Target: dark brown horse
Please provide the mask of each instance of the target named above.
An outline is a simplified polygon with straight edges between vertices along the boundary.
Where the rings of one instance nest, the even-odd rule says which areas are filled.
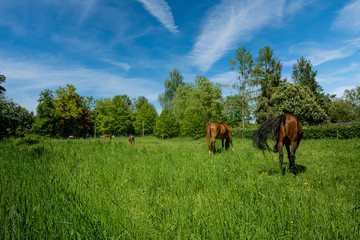
[[[275,145],[273,151],[275,152],[279,152],[279,158],[281,171],[284,173],[282,168],[283,158],[283,145],[285,145],[288,155],[289,162],[289,166],[295,176],[296,174],[295,157],[295,153],[298,147],[303,135],[303,130],[301,124],[298,120],[297,117],[291,114],[284,114],[268,120],[259,127],[254,133],[252,137],[253,142],[253,146],[263,151],[267,150],[271,151],[271,148],[268,146],[267,141],[268,135],[272,132],[274,133]],[[291,145],[291,151],[289,150]]]
[[[131,144],[134,142],[135,145],[135,143],[134,136],[132,135],[130,135],[129,138],[130,145]]]
[[[216,139],[221,139],[222,145],[222,150],[224,147],[224,139],[226,140],[225,143],[225,149],[228,149],[231,142],[232,148],[233,146],[231,132],[231,130],[229,126],[225,123],[220,124],[215,122],[210,122],[212,123],[208,123],[206,127],[207,129],[206,141],[209,149],[209,154],[214,154],[214,150],[215,144]],[[210,139],[212,136],[212,141],[210,144]]]

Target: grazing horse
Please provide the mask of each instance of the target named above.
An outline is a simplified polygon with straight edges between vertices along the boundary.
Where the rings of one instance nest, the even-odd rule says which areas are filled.
[[[267,150],[271,151],[271,148],[268,146],[267,141],[268,135],[272,132],[274,133],[275,145],[273,151],[279,153],[280,168],[283,174],[284,174],[282,166],[283,160],[283,145],[285,145],[287,151],[289,162],[289,166],[295,176],[296,174],[295,157],[295,153],[298,147],[303,135],[303,130],[301,124],[298,120],[297,117],[291,114],[284,114],[268,120],[264,123],[257,129],[255,131],[252,137],[253,142],[253,146],[263,151]],[[289,150],[291,145],[291,151]]]
[[[216,139],[221,139],[222,145],[222,150],[224,147],[224,139],[226,140],[225,144],[225,148],[226,150],[229,148],[230,142],[232,146],[232,150],[234,150],[232,141],[231,130],[229,126],[225,123],[220,124],[215,122],[210,122],[212,123],[208,123],[206,127],[207,129],[206,141],[209,149],[209,153],[210,155],[214,154],[214,150],[215,144]],[[212,136],[212,141],[210,144],[210,139]]]
[[[132,135],[130,135],[129,138],[130,145],[131,144],[134,142],[135,145],[135,143],[134,136]]]
[[[110,141],[111,139],[111,134],[105,134],[104,133],[103,138],[105,141],[107,137]]]

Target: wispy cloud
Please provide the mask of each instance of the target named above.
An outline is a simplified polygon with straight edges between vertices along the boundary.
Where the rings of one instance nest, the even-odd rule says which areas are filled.
[[[333,29],[338,29],[342,31],[346,31],[351,33],[356,34],[360,33],[360,0],[355,0],[350,3],[340,10],[336,19],[334,23],[333,24]]]
[[[292,53],[299,54],[310,60],[313,65],[316,66],[324,63],[330,61],[334,60],[348,57],[357,53],[358,49],[360,49],[360,38],[350,40],[336,43],[332,43],[331,46],[327,46],[327,44],[323,43],[311,42],[303,43],[293,46],[291,50]],[[332,46],[338,46],[335,48]]]
[[[37,100],[41,91],[45,89],[55,90],[68,84],[73,84],[79,93],[86,96],[94,96],[95,98],[106,97],[112,97],[116,95],[126,94],[131,97],[145,96],[151,102],[156,103],[158,95],[161,91],[162,84],[158,82],[143,78],[137,77],[133,77],[129,78],[120,76],[118,74],[81,67],[63,67],[48,65],[31,61],[19,61],[12,59],[4,59],[0,58],[1,73],[7,77],[6,84],[4,85],[7,90],[6,95],[10,98],[16,98],[15,102],[31,111],[36,111]]]
[[[280,0],[275,1],[259,0],[247,0],[243,1],[223,0],[222,2],[211,9],[206,18],[200,34],[196,42],[190,55],[193,60],[193,64],[199,67],[202,71],[206,72],[210,67],[228,51],[233,48],[239,43],[251,40],[256,33],[266,26],[272,26],[281,20],[282,17],[289,14],[293,14],[301,8],[301,2],[297,5],[291,5],[291,11],[287,13],[284,9],[286,6],[286,1]]]
[[[101,58],[100,60],[104,62],[109,63],[113,65],[117,66],[125,70],[125,71],[129,71],[131,67],[128,63],[120,62],[105,58]]]
[[[150,12],[151,15],[153,16],[171,32],[174,34],[178,32],[178,28],[175,23],[171,10],[168,4],[165,0],[137,0],[142,3],[145,9]]]

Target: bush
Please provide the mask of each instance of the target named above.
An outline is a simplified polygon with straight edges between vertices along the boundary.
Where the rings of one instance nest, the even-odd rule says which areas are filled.
[[[345,125],[341,125],[339,124],[337,125],[328,125],[318,126],[304,127],[304,134],[303,138],[306,139],[313,139],[332,138],[347,139],[356,138],[360,138],[360,124]]]
[[[360,138],[360,124],[356,124],[344,125],[339,124],[337,125],[327,125],[307,126],[303,126],[304,133],[303,135],[303,139],[313,139],[334,138],[345,139]],[[241,129],[243,128],[234,128],[232,131],[232,136],[236,138],[242,138],[242,136],[245,138],[251,139],[252,135],[256,128]]]
[[[238,138],[242,138],[242,137],[250,139],[252,138],[252,135],[255,130],[255,128],[244,128],[246,129],[240,128],[236,128],[232,129],[232,137]]]

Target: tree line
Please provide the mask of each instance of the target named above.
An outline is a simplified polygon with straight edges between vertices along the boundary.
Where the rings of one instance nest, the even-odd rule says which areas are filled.
[[[253,58],[252,53],[243,45],[236,50],[234,58],[229,60],[229,68],[237,72],[237,80],[226,86],[214,83],[204,76],[196,76],[194,83],[185,83],[179,70],[173,69],[164,83],[165,91],[159,95],[158,99],[163,109],[159,116],[154,106],[143,96],[132,99],[126,95],[118,95],[112,98],[96,99],[90,96],[82,96],[76,92],[76,88],[69,84],[54,91],[47,89],[43,90],[40,94],[35,115],[5,96],[6,89],[0,85],[0,130],[1,138],[11,136],[22,136],[27,132],[50,137],[66,137],[70,135],[80,137],[108,134],[124,136],[129,134],[144,135],[152,134],[161,138],[177,136],[195,136],[204,134],[206,123],[213,121],[220,122],[226,122],[232,127],[247,128],[253,121],[259,124],[270,118],[283,113],[291,113],[297,116],[303,125],[314,125],[332,122],[348,122],[360,120],[360,86],[350,90],[346,90],[342,98],[324,93],[322,88],[316,80],[317,71],[313,69],[311,62],[303,57],[299,58],[293,66],[291,81],[281,77],[282,63],[274,54],[269,46],[260,49],[257,57]],[[237,94],[222,97],[222,87],[227,87],[235,90]],[[0,73],[0,84],[5,82],[6,77]]]

